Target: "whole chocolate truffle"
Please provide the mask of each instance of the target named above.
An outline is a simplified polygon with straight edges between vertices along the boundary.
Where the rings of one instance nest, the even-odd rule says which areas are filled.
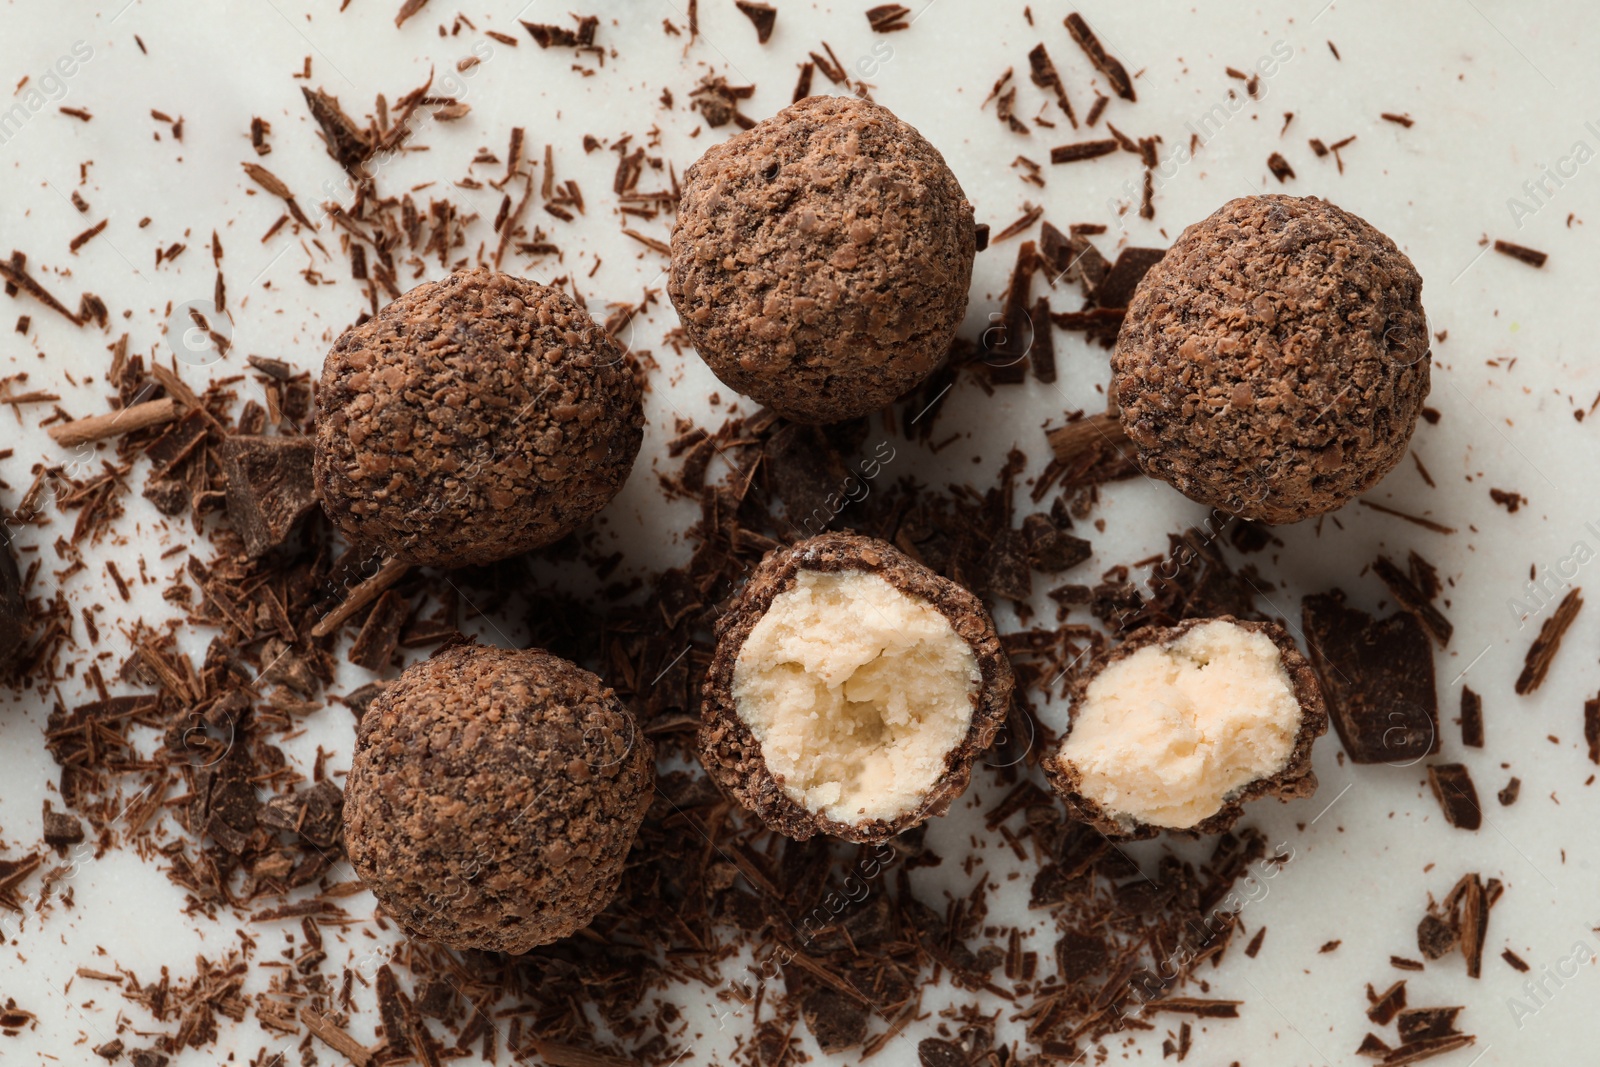
[[[857,842],[880,842],[943,812],[967,787],[974,757],[989,745],[1007,713],[1013,686],[1011,668],[984,606],[974,595],[915,562],[886,542],[850,533],[827,533],[769,553],[717,625],[717,647],[705,683],[699,746],[701,761],[717,784],[771,828],[801,841],[821,832]]]
[[[28,641],[31,631],[30,619],[21,579],[13,554],[7,525],[0,521],[0,675],[4,674],[20,656]],[[0,520],[7,518],[6,512],[0,508]]]
[[[940,153],[915,129],[875,103],[857,98],[817,96],[804,99],[724,143],[712,147],[687,171],[673,234],[669,292],[691,342],[711,369],[724,383],[795,422],[839,422],[874,411],[921,382],[942,363],[965,310],[976,248],[973,209]]]
[[[356,753],[345,787],[345,845],[353,867],[387,912],[415,934],[457,948],[520,953],[571,934],[589,923],[610,901],[653,791],[653,750],[629,713],[596,676],[548,653],[458,645],[411,667],[371,705],[358,728]]]
[[[1290,523],[1338,508],[1372,487],[1403,458],[1429,388],[1430,350],[1418,272],[1392,241],[1360,218],[1316,197],[1269,195],[1236,199],[1185,232],[1143,279],[1130,303],[1113,358],[1115,400],[1144,472],[1170,483],[1186,496],[1234,514],[1271,523]]]
[[[1112,652],[1102,654],[1069,688],[1070,722],[1059,748],[1042,762],[1046,776],[1073,816],[1114,838],[1146,838],[1166,829],[1213,835],[1228,830],[1242,814],[1245,802],[1269,795],[1285,800],[1313,794],[1318,783],[1310,765],[1313,742],[1327,730],[1327,713],[1314,671],[1281,626],[1223,616],[1137,630]]]
[[[501,273],[473,268],[418,286],[339,338],[328,355],[321,378],[314,472],[318,492],[333,524],[354,541],[379,547],[401,562],[449,567],[490,562],[556,541],[599,511],[615,496],[628,476],[642,439],[641,397],[628,362],[612,339],[570,298],[556,289]]]

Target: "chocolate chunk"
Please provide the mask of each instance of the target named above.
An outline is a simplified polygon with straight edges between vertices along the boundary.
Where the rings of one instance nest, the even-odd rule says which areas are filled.
[[[1480,695],[1464,685],[1461,696],[1461,722],[1462,744],[1467,747],[1483,748],[1484,744],[1484,726],[1482,714],[1482,700]]]
[[[830,987],[819,987],[810,991],[802,1000],[801,1009],[806,1024],[823,1052],[830,1055],[858,1047],[866,1038],[869,1017],[867,1008],[859,1001]]]
[[[1093,552],[1091,543],[1062,530],[1044,513],[1035,513],[1024,517],[1022,532],[1027,545],[1028,560],[1035,569],[1052,574],[1068,570],[1089,558]]]
[[[751,0],[736,0],[735,7],[750,20],[756,29],[759,43],[765,44],[770,38],[775,26],[777,11],[772,5]]]
[[[310,438],[233,436],[226,439],[218,452],[227,481],[226,498],[228,516],[244,540],[247,552],[253,559],[285,544],[297,523],[317,506],[312,470],[314,446]]]
[[[1092,932],[1071,931],[1057,941],[1055,951],[1059,975],[1069,984],[1083,981],[1104,972],[1110,964],[1110,957],[1104,937]]]
[[[1138,285],[1145,275],[1165,254],[1164,250],[1150,248],[1130,247],[1122,250],[1109,272],[1096,288],[1094,294],[1095,301],[1101,308],[1127,308]]]
[[[83,826],[80,820],[66,813],[52,811],[50,805],[46,800],[43,813],[43,838],[46,843],[53,846],[62,846],[83,842],[85,835]]]
[[[4,521],[7,517],[5,512],[0,511],[0,674],[19,658],[31,635],[31,625],[20,574],[13,556],[9,523]]]
[[[1515,803],[1519,796],[1521,783],[1520,778],[1513,776],[1497,795],[1499,801],[1502,806],[1510,806]]]
[[[1459,931],[1437,915],[1429,913],[1420,922],[1417,929],[1417,940],[1419,951],[1427,960],[1438,960],[1453,951],[1459,943]]]
[[[1436,1038],[1453,1036],[1459,1033],[1455,1025],[1456,1018],[1463,1009],[1459,1007],[1412,1008],[1398,1013],[1398,1031],[1403,1045]]]
[[[1337,591],[1309,596],[1303,600],[1303,623],[1311,661],[1316,669],[1336,731],[1353,763],[1413,763],[1439,750],[1438,717],[1432,646],[1425,630],[1413,615],[1399,612],[1379,621],[1344,604],[1344,593]]]
[[[167,1067],[169,1060],[167,1056],[153,1050],[143,1049],[139,1050],[131,1050],[128,1054],[132,1067]]]
[[[1453,826],[1467,830],[1478,830],[1482,823],[1482,816],[1476,791],[1466,767],[1461,764],[1439,764],[1428,767],[1429,783],[1443,810],[1446,820]]]
[[[918,1059],[920,1067],[969,1067],[972,1061],[965,1051],[957,1043],[937,1038],[926,1038],[919,1042],[917,1049]]]

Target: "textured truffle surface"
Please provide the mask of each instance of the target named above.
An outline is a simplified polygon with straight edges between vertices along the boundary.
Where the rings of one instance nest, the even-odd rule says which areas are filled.
[[[19,571],[16,565],[7,531],[0,526],[0,674],[8,669],[22,653],[31,632],[31,625]],[[6,513],[0,509],[0,518],[4,518]]]
[[[973,210],[940,153],[916,130],[879,105],[855,98],[815,96],[800,101],[707,152],[687,172],[673,235],[669,292],[691,342],[715,374],[729,386],[797,422],[838,422],[874,411],[919,383],[941,364],[964,313],[976,247]]]
[[[886,542],[852,533],[834,531],[768,553],[717,625],[717,647],[705,681],[699,742],[700,759],[713,780],[772,829],[801,841],[821,832],[857,842],[880,842],[945,811],[969,783],[972,762],[990,743],[1008,711],[1013,685],[1010,665],[982,602],[973,594],[915,562]],[[877,576],[907,596],[938,611],[971,650],[979,675],[978,685],[969,692],[973,711],[964,736],[944,755],[942,771],[923,795],[892,818],[865,817],[848,821],[826,816],[797,802],[772,771],[751,728],[740,715],[734,696],[734,676],[744,644],[777,597],[797,586],[801,572],[840,575],[858,573]],[[849,618],[829,619],[829,627],[849,626]]]
[[[1312,746],[1327,729],[1326,707],[1313,669],[1282,626],[1221,616],[1215,619],[1190,619],[1171,627],[1143,627],[1114,649],[1100,654],[1096,661],[1076,678],[1068,692],[1072,715],[1060,746],[1041,762],[1047,778],[1072,816],[1094,826],[1113,839],[1136,839],[1152,837],[1168,827],[1150,825],[1124,812],[1111,811],[1086,793],[1083,773],[1064,755],[1091,686],[1111,668],[1129,662],[1143,649],[1154,647],[1166,648],[1179,643],[1193,630],[1221,622],[1270,639],[1281,655],[1281,665],[1300,709],[1291,747],[1275,772],[1252,780],[1230,790],[1215,813],[1181,830],[1200,835],[1224,833],[1238,821],[1247,802],[1271,795],[1286,800],[1313,794],[1318,782],[1311,768]],[[1152,760],[1165,760],[1171,753],[1154,745],[1148,754]]]
[[[1238,198],[1186,230],[1141,282],[1132,300],[1113,355],[1115,398],[1144,472],[1167,481],[1188,497],[1241,516],[1273,523],[1293,522],[1340,507],[1378,482],[1403,456],[1429,388],[1430,352],[1419,274],[1393,242],[1362,219],[1316,197],[1268,196]]]
[[[596,676],[548,653],[458,645],[410,668],[371,705],[358,730],[356,754],[345,787],[346,848],[355,870],[387,911],[414,934],[455,947],[519,953],[571,934],[589,923],[611,899],[654,788],[652,748],[626,709]]]
[[[473,268],[418,286],[339,338],[326,359],[320,385],[315,464],[317,490],[332,521],[348,538],[380,547],[401,561],[446,567],[490,562],[556,541],[603,508],[623,486],[642,441],[643,412],[630,365],[612,339],[563,292],[505,274]]]

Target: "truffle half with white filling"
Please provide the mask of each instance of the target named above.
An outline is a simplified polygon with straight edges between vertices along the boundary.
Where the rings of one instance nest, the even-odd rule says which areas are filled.
[[[570,935],[593,920],[616,892],[629,851],[654,792],[653,748],[613,692],[597,676],[549,653],[457,645],[411,667],[373,702],[358,727],[355,756],[345,786],[345,845],[353,867],[387,912],[413,934],[456,948],[519,953]]]
[[[718,624],[718,644],[705,684],[699,743],[701,762],[722,788],[776,831],[801,841],[821,832],[856,842],[880,842],[943,812],[966,788],[975,756],[990,744],[1008,709],[1014,679],[990,618],[979,598],[879,540],[850,533],[827,533],[769,553]]]
[[[1072,814],[1115,838],[1144,838],[1168,829],[1211,835],[1231,828],[1247,801],[1270,795],[1284,800],[1313,794],[1317,783],[1311,768],[1311,745],[1327,728],[1327,715],[1315,673],[1281,626],[1224,616],[1138,630],[1072,685],[1070,724],[1059,748],[1043,762],[1046,775]]]

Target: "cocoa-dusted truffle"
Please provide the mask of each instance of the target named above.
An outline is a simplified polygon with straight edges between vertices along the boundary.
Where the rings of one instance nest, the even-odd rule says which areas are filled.
[[[31,633],[30,620],[20,574],[12,554],[9,530],[5,522],[6,512],[0,508],[0,675],[7,671],[21,654]]]
[[[1143,470],[1198,501],[1247,518],[1273,523],[1293,522],[1338,508],[1375,485],[1403,457],[1429,388],[1430,351],[1418,272],[1394,242],[1358,217],[1318,198],[1269,195],[1234,199],[1204,221],[1191,226],[1145,276],[1130,303],[1113,358],[1115,399]]]
[[[942,156],[920,133],[880,105],[857,98],[817,96],[804,99],[710,150],[687,171],[673,234],[669,292],[691,342],[714,373],[729,386],[796,422],[839,422],[874,411],[921,382],[942,363],[964,313],[976,248],[973,210]]]
[[[1210,835],[1228,830],[1239,818],[1247,801],[1270,795],[1284,800],[1313,794],[1317,783],[1311,768],[1312,743],[1327,730],[1327,714],[1314,672],[1280,625],[1223,617],[1187,620],[1174,627],[1142,627],[1078,678],[1070,689],[1070,723],[1059,748],[1044,760],[1044,772],[1073,815],[1115,838],[1147,838],[1166,828]]]
[[[587,925],[615,893],[627,855],[654,790],[652,748],[627,710],[596,676],[548,653],[458,645],[411,667],[369,707],[358,729],[356,754],[345,787],[345,842],[351,863],[385,910],[415,934],[454,947],[519,953],[566,936]]]
[[[613,340],[562,291],[501,273],[473,268],[418,286],[339,338],[328,355],[321,379],[314,468],[318,492],[333,523],[352,540],[380,547],[396,559],[417,564],[456,566],[494,561],[556,541],[603,508],[623,486],[642,441],[641,399],[630,366]]]
[[[715,782],[773,829],[801,841],[821,832],[858,842],[880,842],[943,812],[966,789],[975,755],[987,747],[1007,712],[1013,685],[1011,670],[987,612],[976,596],[922,566],[885,542],[851,533],[827,533],[769,553],[717,625],[717,648],[706,679],[699,742],[701,760]]]

